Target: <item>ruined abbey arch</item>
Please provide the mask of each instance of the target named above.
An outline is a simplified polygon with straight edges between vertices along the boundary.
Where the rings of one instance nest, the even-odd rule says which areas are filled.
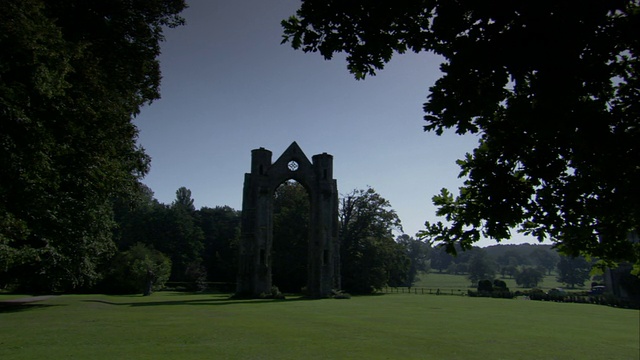
[[[239,267],[237,281],[237,294],[245,296],[258,296],[263,293],[270,293],[272,285],[272,275],[271,252],[273,240],[273,210],[274,192],[284,181],[295,180],[307,189],[310,200],[310,230],[308,242],[308,270],[307,291],[311,297],[324,297],[329,295],[332,289],[340,288],[338,225],[338,200],[337,183],[333,176],[333,156],[326,153],[314,155],[311,162],[294,141],[277,160],[272,163],[272,151],[262,148],[252,150],[251,171],[245,175],[243,195],[241,235],[239,250]]]

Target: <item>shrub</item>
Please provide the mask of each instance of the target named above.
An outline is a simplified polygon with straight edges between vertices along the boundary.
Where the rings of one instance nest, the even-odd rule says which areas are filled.
[[[261,293],[259,297],[262,299],[285,299],[285,298],[284,294],[282,294],[277,286],[272,286],[270,292],[268,293]]]
[[[539,283],[543,281],[544,276],[543,272],[539,271],[538,269],[532,268],[526,268],[521,271],[516,273],[515,278],[517,285],[521,286],[525,288],[538,286]]]
[[[486,280],[480,280],[478,283],[477,292],[478,290],[478,296],[491,296],[493,289],[492,281],[484,279]]]
[[[504,289],[508,290],[507,286],[505,281],[499,279],[495,279],[493,282],[493,285],[494,289]]]
[[[101,289],[107,293],[123,294],[142,293],[149,296],[152,292],[163,288],[171,272],[171,262],[169,258],[160,252],[138,242],[128,250],[117,255],[112,260],[110,268],[104,280]]]
[[[204,266],[198,262],[191,262],[187,267],[185,271],[185,278],[187,281],[187,290],[194,292],[201,292],[207,289],[207,272]]]
[[[522,293],[527,296],[532,300],[548,300],[548,296],[543,290],[536,288],[526,291]]]
[[[350,299],[351,297],[351,295],[341,290],[332,290],[331,295],[332,298],[337,299]]]

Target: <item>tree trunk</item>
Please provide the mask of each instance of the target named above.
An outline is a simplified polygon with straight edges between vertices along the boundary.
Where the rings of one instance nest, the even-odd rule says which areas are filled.
[[[149,296],[152,294],[153,286],[153,273],[152,271],[148,271],[147,273],[147,277],[145,287],[143,292],[143,296]]]

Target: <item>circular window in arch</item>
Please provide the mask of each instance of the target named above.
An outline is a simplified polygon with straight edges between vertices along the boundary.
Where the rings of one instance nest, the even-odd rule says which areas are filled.
[[[297,171],[299,168],[299,164],[295,161],[293,160],[289,162],[287,166],[290,171]]]

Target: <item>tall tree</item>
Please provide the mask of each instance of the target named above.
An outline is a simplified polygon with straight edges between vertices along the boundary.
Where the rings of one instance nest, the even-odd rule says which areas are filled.
[[[584,257],[580,256],[576,257],[566,256],[560,256],[560,259],[557,265],[558,271],[557,281],[558,281],[567,285],[571,288],[573,288],[577,285],[582,287],[590,277],[591,265]]]
[[[415,282],[419,280],[417,276],[419,272],[424,272],[428,271],[430,263],[429,262],[429,245],[406,234],[403,234],[397,237],[396,242],[404,249],[404,253],[410,262],[410,265],[406,275],[406,286],[410,287],[414,285]]]
[[[496,258],[496,262],[500,265],[505,267],[510,266],[514,266],[529,265],[528,259],[520,254],[514,250],[508,250],[503,254]]]
[[[111,261],[106,276],[100,289],[109,293],[124,293],[122,294],[142,293],[146,296],[150,295],[154,291],[162,289],[169,278],[171,271],[171,262],[169,258],[160,252],[149,247],[141,243],[137,243],[127,250],[116,255]]]
[[[184,187],[180,187],[176,192],[176,200],[172,204],[173,207],[180,207],[190,212],[195,212],[194,200],[191,196],[191,190]]]
[[[431,249],[429,253],[430,257],[431,268],[438,270],[439,273],[441,273],[449,268],[450,265],[453,261],[453,255],[447,253],[443,247],[437,246]]]
[[[199,224],[198,214],[195,211],[191,197],[191,191],[181,186],[176,192],[176,198],[170,207],[166,208],[165,212],[164,225],[168,227],[168,232],[161,234],[158,243],[158,249],[171,256],[172,266],[171,280],[176,281],[189,281],[193,280],[187,270],[192,269],[199,269],[202,264],[202,251],[204,247],[204,234]]]
[[[97,266],[116,251],[111,236],[113,224],[112,198],[130,196],[138,190],[138,180],[148,171],[149,159],[136,143],[137,129],[131,121],[143,105],[159,97],[160,73],[158,59],[164,29],[182,24],[179,14],[185,6],[183,0],[159,0],[142,2],[85,0],[54,1],[36,0],[7,0],[0,3],[0,136],[0,270],[7,277],[37,290],[63,290],[93,284],[98,276]]]
[[[348,68],[359,80],[373,74],[392,58],[394,52],[423,51],[438,54],[444,58],[441,68],[443,75],[434,85],[424,107],[426,124],[424,128],[439,135],[451,127],[459,134],[479,134],[478,148],[458,162],[466,179],[457,197],[444,188],[433,200],[447,223],[427,223],[424,234],[447,245],[449,251],[455,251],[454,244],[459,242],[465,250],[483,237],[499,240],[509,239],[513,229],[544,239],[549,238],[564,252],[575,256],[582,252],[609,261],[628,260],[640,263],[640,244],[627,241],[628,232],[640,230],[640,193],[636,190],[640,179],[640,126],[640,80],[638,76],[640,47],[640,6],[637,0],[536,2],[530,1],[460,1],[438,0],[408,1],[385,0],[373,1],[305,0],[295,15],[282,22],[285,42],[306,52],[318,52],[328,60],[341,51],[347,53]]]
[[[401,250],[393,238],[393,230],[401,230],[401,223],[395,211],[391,207],[390,203],[371,188],[353,191],[345,196],[341,197],[339,214],[340,218],[341,262],[342,287],[347,291],[363,293],[369,293],[384,286],[389,282],[390,274],[399,274],[406,270],[407,263],[399,254]]]
[[[516,272],[515,277],[516,284],[524,288],[530,288],[537,287],[539,283],[543,281],[544,276],[543,272],[542,272],[537,269],[530,267],[526,267],[520,271]]]
[[[220,207],[210,208],[204,207],[198,210],[198,217],[204,236],[204,244],[202,258],[210,281],[232,283],[236,281],[238,260],[238,254],[237,245],[240,233],[240,212],[228,206],[218,206]]]
[[[496,270],[496,266],[492,259],[488,256],[484,250],[480,249],[475,249],[473,254],[469,262],[468,269],[469,274],[468,277],[470,281],[474,284],[481,280],[489,280],[491,281],[494,277]]]
[[[163,204],[152,198],[151,193],[146,195],[131,208],[122,205],[120,200],[116,209],[117,227],[115,233],[115,239],[120,251],[127,250],[136,243],[140,243],[157,250],[170,257],[172,263],[170,280],[175,281],[186,281],[190,280],[186,273],[188,269],[197,269],[202,265],[204,245],[204,235],[199,216],[200,212],[192,211],[178,200],[183,192],[177,191],[175,201],[170,205]]]
[[[555,269],[559,260],[559,257],[556,251],[549,249],[543,249],[537,248],[531,252],[530,256],[533,261],[540,267],[546,270],[549,276],[551,273],[551,271]]]

